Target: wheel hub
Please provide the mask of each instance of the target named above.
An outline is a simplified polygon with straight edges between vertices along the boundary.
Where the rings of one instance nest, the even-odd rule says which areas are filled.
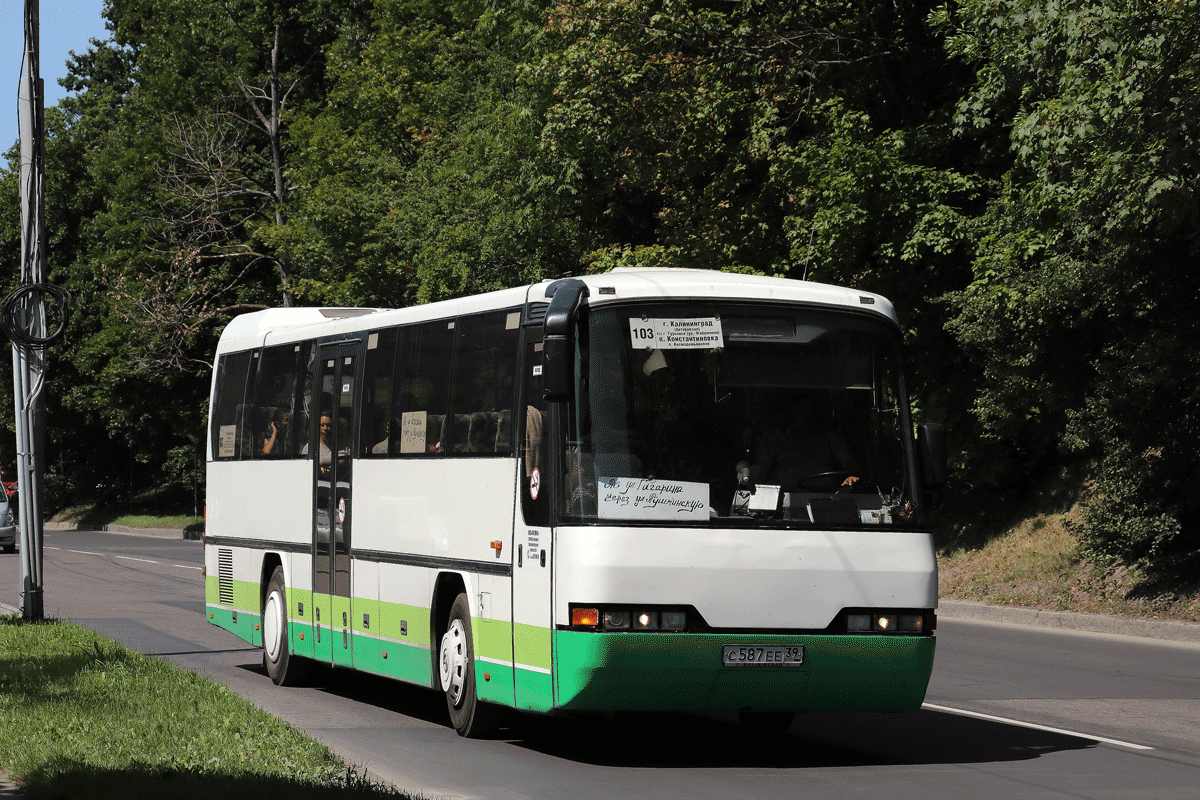
[[[467,668],[467,645],[465,629],[461,620],[453,619],[441,642],[439,664],[441,687],[455,707],[461,705],[465,692]]]
[[[281,600],[277,592],[272,592],[268,596],[263,615],[263,639],[268,658],[272,661],[277,660],[281,649],[283,627],[281,609]]]

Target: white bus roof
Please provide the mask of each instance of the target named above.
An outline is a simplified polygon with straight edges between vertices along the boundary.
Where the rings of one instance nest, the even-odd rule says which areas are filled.
[[[705,299],[723,298],[743,300],[795,302],[857,309],[872,312],[898,324],[893,304],[883,296],[865,291],[805,281],[696,269],[658,268],[641,269],[617,268],[607,273],[577,277],[589,287],[588,305],[595,306],[631,300]],[[546,302],[545,289],[555,281],[548,280],[538,284],[401,309],[341,308],[277,308],[236,316],[223,330],[218,352],[232,352],[268,344],[305,339],[502,308],[520,306],[528,302]]]

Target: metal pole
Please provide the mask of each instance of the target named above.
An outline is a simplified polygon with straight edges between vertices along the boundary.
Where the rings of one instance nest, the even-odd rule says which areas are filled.
[[[43,618],[42,554],[43,524],[41,512],[42,500],[44,400],[43,395],[44,351],[13,341],[14,389],[18,475],[22,610],[24,619],[35,620]],[[25,40],[24,67],[20,89],[21,127],[20,167],[21,215],[21,275],[23,286],[43,284],[46,243],[44,217],[44,101],[39,59],[39,0],[25,0]],[[38,291],[27,294],[19,309],[19,327],[35,337],[44,337],[46,332],[44,301]]]

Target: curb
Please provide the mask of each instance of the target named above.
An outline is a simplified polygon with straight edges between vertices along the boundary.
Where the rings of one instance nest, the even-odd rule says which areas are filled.
[[[144,536],[156,538],[182,539],[199,541],[203,535],[203,531],[192,531],[177,529],[143,528],[112,524],[101,523],[83,524],[71,522],[44,522],[42,530],[53,531],[72,531],[103,532]]]
[[[8,775],[4,772],[0,770],[0,800],[19,800],[24,796],[18,786],[9,779]]]
[[[976,602],[942,598],[939,602],[938,616],[945,619],[990,622],[1082,632],[1087,632],[1200,644],[1200,624],[1120,617],[1092,613],[1049,611],[1017,607],[992,606]]]

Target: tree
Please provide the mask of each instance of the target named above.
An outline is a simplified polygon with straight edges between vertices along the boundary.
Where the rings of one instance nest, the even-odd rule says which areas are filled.
[[[971,228],[978,242],[971,284],[951,297],[957,314],[951,328],[982,364],[984,381],[975,410],[992,435],[1016,442],[1030,464],[1058,449],[1089,453],[1100,459],[1099,477],[1089,516],[1087,542],[1095,554],[1131,558],[1195,544],[1200,528],[1193,521],[1200,506],[1200,463],[1193,443],[1200,431],[1194,410],[1200,397],[1200,325],[1193,310],[1199,288],[1192,270],[1197,256],[1197,169],[1200,164],[1200,74],[1200,16],[1196,2],[1138,3],[1120,7],[1081,0],[1051,4],[1020,0],[997,4],[971,1],[945,7],[936,20],[949,32],[951,52],[979,69],[975,87],[959,106],[956,129],[963,139],[1008,139],[1010,165],[996,182],[988,208]]]

